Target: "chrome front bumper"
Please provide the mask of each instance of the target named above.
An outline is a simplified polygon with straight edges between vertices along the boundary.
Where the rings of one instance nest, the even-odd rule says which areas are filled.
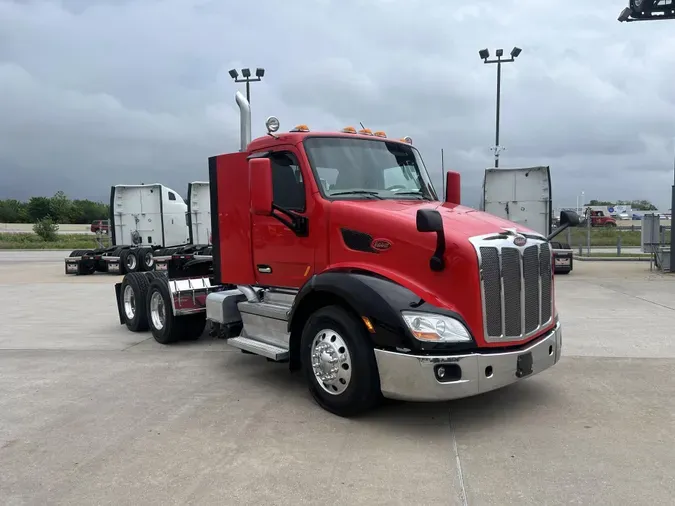
[[[420,356],[375,349],[375,354],[379,372],[382,393],[386,398],[413,401],[442,401],[468,397],[500,388],[544,371],[559,361],[562,347],[562,331],[560,321],[555,328],[525,347],[516,351],[496,353],[474,353],[463,355],[441,356]],[[439,367],[444,367],[445,377],[439,380],[437,372]]]

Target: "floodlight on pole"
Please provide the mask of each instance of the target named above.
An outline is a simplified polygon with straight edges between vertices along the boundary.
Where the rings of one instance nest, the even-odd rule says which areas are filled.
[[[495,163],[495,168],[499,168],[499,155],[501,148],[499,144],[500,140],[499,136],[500,132],[500,122],[501,68],[502,63],[514,62],[517,57],[521,54],[522,49],[514,46],[510,53],[510,58],[503,58],[504,50],[500,48],[495,51],[496,57],[495,59],[490,60],[490,53],[488,49],[483,49],[479,50],[479,55],[485,64],[497,63],[497,87],[496,110],[495,143],[494,149]]]
[[[630,22],[656,20],[664,20],[675,19],[675,3],[671,2],[662,2],[650,0],[629,0],[629,6],[623,9],[618,18],[618,22]],[[669,273],[675,273],[675,226],[673,226],[673,213],[675,213],[675,161],[674,159],[673,174],[673,184],[671,188],[671,215],[669,265]]]
[[[250,68],[243,68],[241,71],[242,78],[239,77],[239,72],[235,69],[229,70],[229,74],[232,79],[237,83],[244,82],[246,83],[246,97],[250,105],[250,82],[256,82],[261,81],[264,76],[265,72],[264,68],[256,68],[255,73],[255,77],[252,77]]]

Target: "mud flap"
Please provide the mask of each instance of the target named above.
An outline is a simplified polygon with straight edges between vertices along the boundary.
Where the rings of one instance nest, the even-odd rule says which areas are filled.
[[[121,289],[122,283],[118,281],[114,286],[117,303],[118,315],[120,324],[123,325],[125,324],[124,316],[122,307],[121,298]]]

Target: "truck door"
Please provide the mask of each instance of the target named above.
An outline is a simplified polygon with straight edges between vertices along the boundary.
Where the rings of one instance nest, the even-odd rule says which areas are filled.
[[[300,237],[274,217],[253,215],[252,220],[252,244],[254,268],[258,285],[269,286],[299,288],[312,275],[314,268],[314,249],[312,241],[312,227],[310,222],[308,237]],[[269,156],[271,163],[273,187],[273,203],[282,208],[306,216],[308,207],[307,186],[298,162],[298,157],[292,148],[287,147],[273,152]]]

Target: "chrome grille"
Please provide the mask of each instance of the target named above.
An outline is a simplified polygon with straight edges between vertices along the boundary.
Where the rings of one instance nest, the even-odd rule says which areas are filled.
[[[552,259],[550,246],[544,238],[536,239],[529,236],[525,245],[520,247],[515,245],[513,231],[470,238],[470,240],[476,250],[479,261],[484,330],[484,337],[488,342],[525,340],[550,322],[552,317]]]

